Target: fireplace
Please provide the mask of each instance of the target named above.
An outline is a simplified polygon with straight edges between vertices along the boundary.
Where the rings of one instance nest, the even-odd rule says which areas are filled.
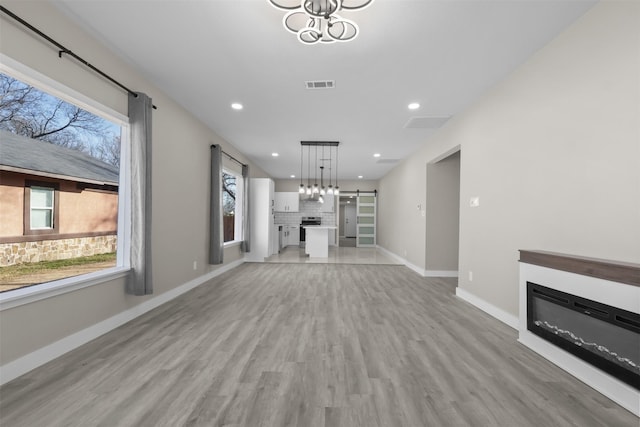
[[[635,313],[527,281],[527,329],[534,334],[556,345],[640,391],[640,314]]]

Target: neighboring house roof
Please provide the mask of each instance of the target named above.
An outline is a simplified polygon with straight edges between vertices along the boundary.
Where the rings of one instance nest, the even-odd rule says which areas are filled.
[[[118,185],[119,175],[118,168],[81,152],[43,141],[36,140],[0,130],[0,170],[5,170],[74,181],[105,185]]]

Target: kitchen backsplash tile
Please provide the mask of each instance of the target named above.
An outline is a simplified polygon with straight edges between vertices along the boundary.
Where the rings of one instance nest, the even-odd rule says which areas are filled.
[[[319,202],[305,201],[300,200],[299,212],[275,212],[274,218],[275,224],[284,225],[300,225],[302,217],[306,217],[313,216],[322,218],[322,225],[329,225],[336,226],[336,214],[334,213],[321,212],[322,205]]]

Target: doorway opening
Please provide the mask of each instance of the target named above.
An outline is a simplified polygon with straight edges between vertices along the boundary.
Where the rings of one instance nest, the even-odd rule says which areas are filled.
[[[457,147],[428,163],[426,167],[427,189],[425,210],[426,222],[426,229],[425,268],[427,276],[448,277],[458,277],[460,210],[460,179],[461,157],[460,147]]]
[[[339,247],[356,247],[360,248],[369,247],[376,247],[376,222],[377,200],[377,191],[359,191],[353,192],[342,192],[339,199],[338,222]]]

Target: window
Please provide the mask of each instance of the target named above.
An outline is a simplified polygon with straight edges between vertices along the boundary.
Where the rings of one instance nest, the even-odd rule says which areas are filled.
[[[0,258],[0,292],[9,292],[28,286],[45,290],[58,289],[86,281],[83,277],[88,273],[122,274],[123,269],[111,270],[115,267],[128,268],[128,217],[128,203],[120,203],[120,194],[126,194],[128,170],[120,167],[120,158],[128,159],[128,118],[12,60],[8,60],[0,65],[0,162],[0,199],[7,202],[0,203],[0,252],[10,255]]]
[[[222,182],[223,190],[222,194],[223,212],[223,235],[225,243],[242,241],[243,237],[242,228],[242,204],[243,196],[242,192],[243,184],[243,179],[241,175],[236,172],[228,170],[223,170]]]
[[[30,193],[30,229],[53,229],[54,212],[53,209],[54,188],[32,187]]]
[[[37,235],[46,235],[58,233],[58,187],[55,183],[26,180],[24,191],[24,215],[23,220],[24,228],[23,232],[24,236]],[[0,188],[0,194],[6,192],[1,186]]]

